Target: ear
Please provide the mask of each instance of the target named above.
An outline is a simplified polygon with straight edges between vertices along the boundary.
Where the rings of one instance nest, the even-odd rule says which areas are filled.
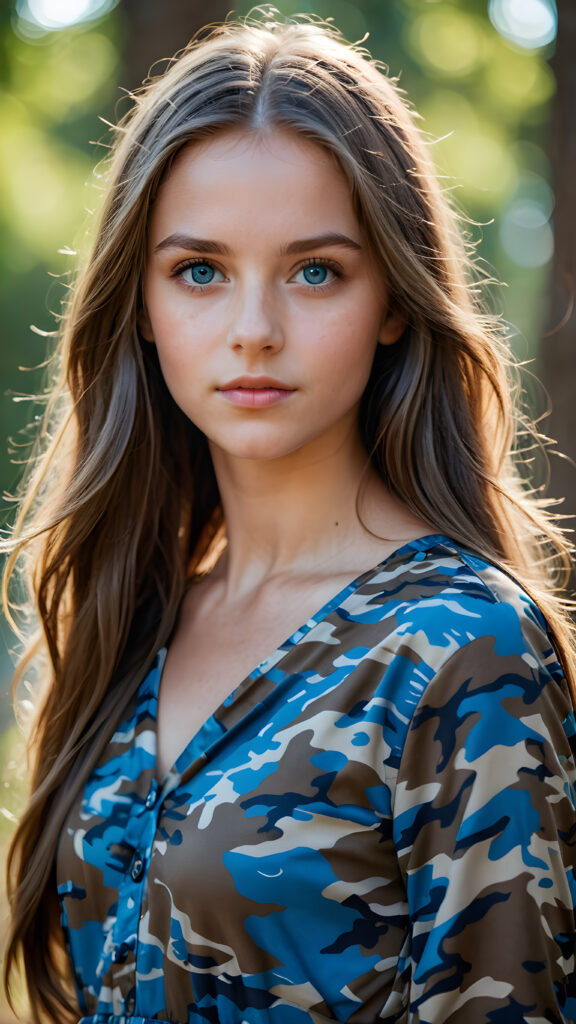
[[[378,336],[378,343],[384,345],[390,345],[395,343],[400,337],[404,331],[406,326],[406,317],[398,311],[388,309],[385,317],[382,322]]]
[[[154,336],[151,323],[147,309],[144,306],[138,314],[137,321],[137,325],[139,332],[143,339],[154,344]]]

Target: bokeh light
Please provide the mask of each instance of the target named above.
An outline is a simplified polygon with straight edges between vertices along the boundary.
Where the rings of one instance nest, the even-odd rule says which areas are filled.
[[[518,187],[518,170],[505,127],[486,117],[478,107],[456,90],[436,90],[420,106],[426,128],[437,140],[431,153],[438,167],[448,174],[460,205],[469,209],[472,203],[476,215],[491,216],[496,205],[510,200]]]
[[[116,6],[118,0],[18,0],[16,7],[19,29],[23,35],[34,38],[47,32],[64,29],[82,22],[92,20],[101,16]]]
[[[534,268],[543,266],[551,260],[554,250],[553,234],[546,207],[536,200],[529,198],[519,198],[512,201],[505,210],[500,223],[500,241],[508,257],[521,267]]]
[[[439,8],[424,12],[412,21],[408,34],[408,45],[429,68],[444,77],[463,77],[473,72],[482,60],[484,53],[484,33],[481,21],[473,16],[455,8]]]
[[[489,17],[497,31],[506,38],[525,49],[537,49],[550,43],[555,39],[557,30],[557,12],[554,0],[490,0],[489,9]]]
[[[23,47],[14,57],[12,75],[16,93],[30,113],[34,112],[49,123],[69,122],[83,112],[89,103],[96,103],[106,92],[110,81],[117,72],[118,54],[113,42],[101,32],[93,30],[58,34],[53,45],[44,47],[42,63],[37,60],[37,47]]]
[[[77,231],[86,197],[83,183],[90,177],[91,165],[87,156],[44,133],[32,121],[25,106],[14,99],[3,104],[0,114],[0,130],[4,144],[0,153],[0,186],[4,205],[9,208],[18,227],[18,246],[15,257],[25,262],[27,253],[34,253],[48,260],[53,258],[55,244],[65,244],[73,240]]]
[[[548,113],[546,105],[554,93],[555,85],[553,73],[550,67],[538,54],[524,51],[514,51],[502,42],[500,46],[495,47],[489,64],[484,70],[483,81],[485,89],[500,117],[515,118],[519,112],[528,113],[527,120],[532,122],[546,118]]]

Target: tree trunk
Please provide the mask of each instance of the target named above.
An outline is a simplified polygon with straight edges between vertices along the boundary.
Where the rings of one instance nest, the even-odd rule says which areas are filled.
[[[210,4],[203,0],[126,0],[122,0],[118,12],[121,29],[123,69],[120,79],[122,87],[129,90],[137,88],[155,63],[171,57],[185,46],[193,35],[207,24],[223,21],[232,8],[229,0],[210,0]]]
[[[542,341],[541,354],[543,379],[550,395],[552,412],[546,431],[558,441],[558,450],[569,458],[552,457],[549,493],[553,498],[565,498],[560,510],[563,514],[576,515],[576,371],[576,145],[576,5],[573,0],[557,0],[559,23],[556,50],[552,63],[557,85],[552,122],[551,154],[556,202],[554,218],[555,252],[551,292],[549,325]]]

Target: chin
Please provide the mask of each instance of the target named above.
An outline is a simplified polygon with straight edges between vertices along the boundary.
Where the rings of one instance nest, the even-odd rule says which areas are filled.
[[[243,440],[236,438],[233,443],[222,443],[215,439],[209,443],[221,452],[227,458],[250,461],[272,462],[292,455],[306,445],[295,444],[291,446],[286,438],[280,439],[270,439],[256,438]]]
[[[223,449],[228,457],[246,461],[263,462],[272,462],[291,455],[298,449],[286,450],[285,448],[268,446],[254,445],[245,445],[236,450],[229,450]]]

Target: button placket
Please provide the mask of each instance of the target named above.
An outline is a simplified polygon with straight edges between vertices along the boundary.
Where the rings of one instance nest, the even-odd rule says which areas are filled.
[[[129,954],[133,955],[133,969],[136,970],[138,954],[138,932],[139,924],[144,915],[145,894],[147,889],[147,870],[152,851],[154,837],[157,829],[157,821],[161,808],[161,803],[157,800],[158,786],[153,784],[144,803],[153,795],[152,806],[142,813],[143,805],[140,805],[140,813],[136,819],[133,818],[127,829],[126,834],[134,848],[134,852],[119,890],[118,914],[114,926],[114,949],[111,957],[112,963],[118,966],[124,964]]]

